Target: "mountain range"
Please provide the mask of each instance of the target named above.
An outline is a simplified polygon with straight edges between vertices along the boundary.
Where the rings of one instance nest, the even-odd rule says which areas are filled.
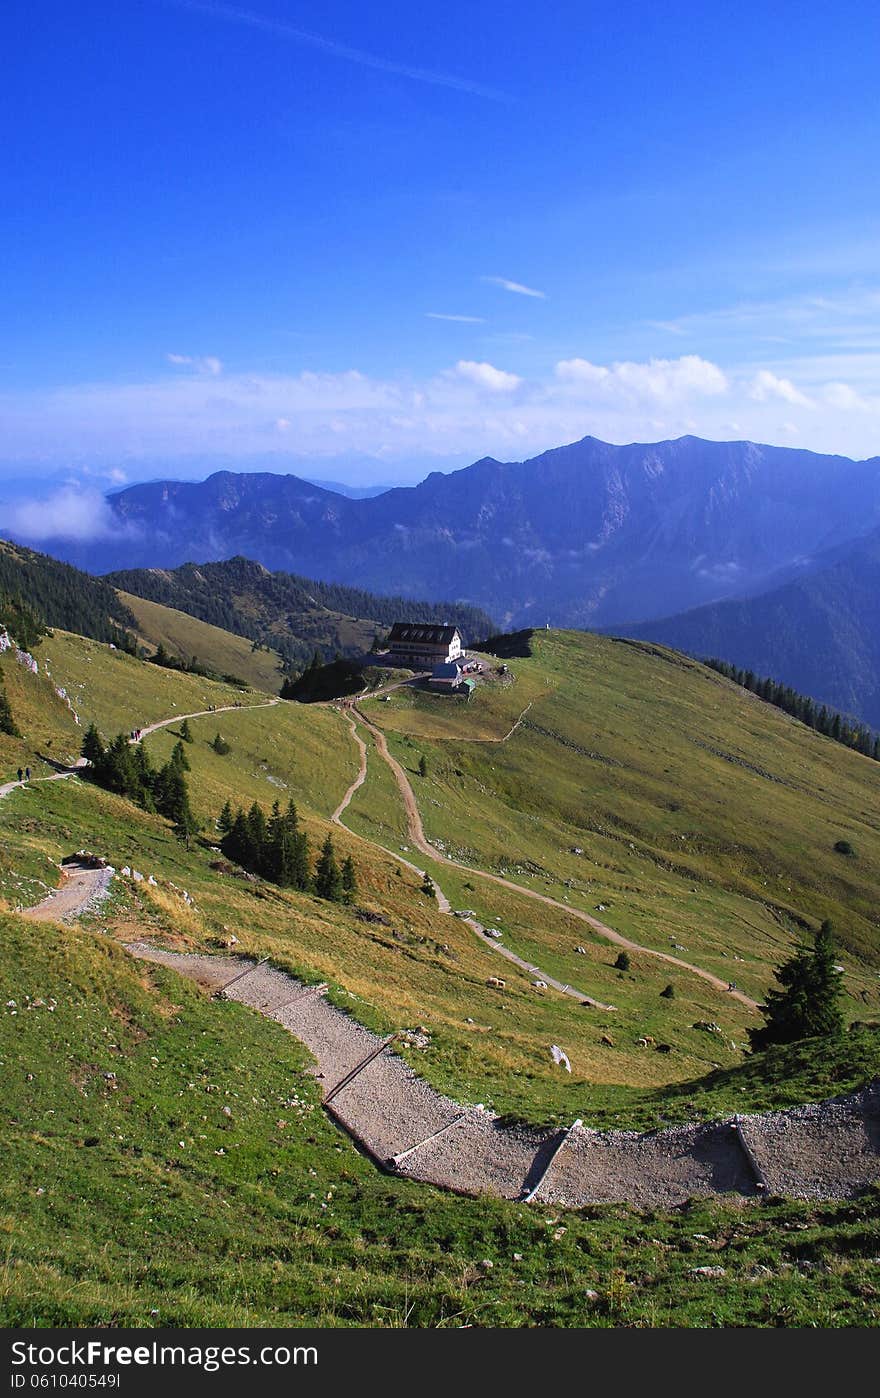
[[[219,472],[200,483],[163,481],[129,487],[109,499],[119,533],[85,542],[54,540],[47,550],[98,573],[124,567],[174,567],[184,562],[244,555],[267,566],[387,593],[466,600],[482,607],[506,625],[552,624],[590,626],[640,622],[734,596],[753,595],[808,569],[816,556],[880,526],[880,457],[865,462],[746,442],[715,443],[691,437],[648,445],[614,446],[590,437],[527,461],[504,464],[488,457],[452,474],[433,473],[418,485],[355,500],[292,476]]]
[[[292,476],[220,471],[201,482],[155,481],[115,492],[107,502],[117,528],[90,540],[53,539],[48,550],[96,573],[123,568],[174,568],[185,562],[245,556],[271,568],[404,597],[448,597],[483,608],[503,627],[566,626],[624,631],[757,668],[867,721],[879,721],[880,663],[871,624],[878,605],[876,542],[880,528],[880,456],[863,461],[747,442],[712,442],[689,436],[672,441],[615,446],[590,437],[522,462],[503,463],[488,457],[447,475],[436,471],[416,485],[357,499]]]

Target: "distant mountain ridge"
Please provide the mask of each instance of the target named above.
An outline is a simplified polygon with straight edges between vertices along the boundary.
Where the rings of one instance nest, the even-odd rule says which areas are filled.
[[[753,595],[809,569],[816,556],[880,526],[880,458],[862,461],[746,442],[710,442],[691,437],[653,444],[614,446],[590,437],[527,461],[505,464],[488,457],[452,474],[433,473],[417,486],[396,488],[370,498],[352,499],[291,476],[220,472],[201,482],[156,482],[119,491],[109,500],[120,534],[88,543],[57,541],[52,550],[96,572],[128,566],[175,567],[191,558],[253,557],[267,567],[411,597],[449,597],[479,604],[505,626],[554,625],[596,626],[638,622],[732,597]]]
[[[713,604],[672,617],[622,628],[625,635],[656,641],[700,657],[719,657],[764,676],[770,676],[844,713],[854,715],[880,731],[880,532],[879,528],[860,541],[825,555],[816,570],[755,598]]]

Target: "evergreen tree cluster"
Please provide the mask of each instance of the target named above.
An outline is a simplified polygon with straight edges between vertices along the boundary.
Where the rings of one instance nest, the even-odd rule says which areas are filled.
[[[334,661],[324,665],[320,652],[316,649],[308,666],[298,678],[289,677],[284,680],[280,693],[281,699],[294,700],[304,703],[327,700],[354,693],[359,693],[364,688],[364,676],[362,667],[354,660],[337,657]]]
[[[832,924],[826,919],[818,930],[813,949],[803,947],[776,971],[776,978],[784,989],[768,991],[764,1007],[765,1024],[749,1031],[750,1044],[756,1051],[774,1044],[792,1043],[807,1038],[839,1034],[844,1026],[838,1003],[842,986],[841,973],[835,968],[835,945]]]
[[[0,682],[0,733],[15,737],[21,737],[20,731],[17,727],[8,698],[4,688]]]
[[[284,812],[276,800],[268,819],[260,804],[255,801],[246,813],[241,807],[234,814],[228,799],[217,822],[221,833],[221,848],[227,858],[247,870],[281,887],[314,892],[320,897],[336,902],[352,902],[356,892],[356,876],[350,856],[339,867],[331,837],[327,836],[313,872],[311,866],[307,835],[300,829],[297,811],[291,800]]]
[[[31,651],[37,647],[48,629],[43,619],[18,596],[0,595],[0,623],[21,649]]]
[[[177,833],[188,841],[199,827],[190,807],[186,773],[191,769],[181,742],[175,745],[168,763],[157,769],[152,766],[143,744],[132,744],[128,735],[120,733],[105,747],[96,726],[92,723],[84,736],[82,754],[90,764],[84,773],[102,788],[133,800],[144,809],[164,816],[172,822]]]
[[[195,674],[205,678],[226,683],[241,688],[249,688],[247,681],[231,673],[220,673],[200,663],[197,657],[193,656],[188,659],[171,654],[160,640],[154,655],[147,657],[149,662],[177,672]]]
[[[108,582],[48,556],[5,541],[0,541],[0,618],[21,646],[31,649],[47,626],[65,629],[134,652],[135,644],[132,632],[136,630],[135,618]]]
[[[875,760],[880,762],[880,737],[869,729],[845,718],[838,712],[770,678],[756,676],[751,670],[744,670],[719,659],[712,658],[704,661],[706,665],[794,717],[816,731]]]

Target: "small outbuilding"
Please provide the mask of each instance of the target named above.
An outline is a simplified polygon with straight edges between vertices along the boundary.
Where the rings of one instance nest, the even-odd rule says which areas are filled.
[[[430,687],[437,690],[448,691],[457,690],[462,684],[462,667],[456,660],[435,665],[429,683]]]

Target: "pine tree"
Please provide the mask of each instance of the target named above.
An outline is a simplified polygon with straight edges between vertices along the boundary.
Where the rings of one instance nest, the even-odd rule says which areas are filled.
[[[427,775],[427,761],[424,755],[421,755],[419,760],[418,771],[421,778],[425,778]]]
[[[247,820],[243,811],[240,807],[236,813],[231,828],[221,841],[221,847],[225,855],[231,860],[242,867],[248,867],[250,845]]]
[[[181,740],[188,743],[192,743],[194,740],[189,725],[188,720],[185,718],[182,723],[179,731]]]
[[[92,765],[99,763],[104,754],[105,749],[96,725],[91,722],[84,736],[80,754]]]
[[[9,701],[4,688],[0,685],[0,732],[12,737],[20,737],[21,733],[16,726]]]
[[[316,866],[314,886],[317,895],[330,901],[337,902],[341,901],[343,891],[341,874],[337,863],[331,837],[328,833]]]
[[[187,772],[191,770],[189,761],[183,747],[182,742],[178,741],[172,750],[170,761],[170,765],[182,772]]]
[[[246,821],[248,839],[247,856],[243,861],[245,867],[263,875],[266,871],[267,847],[267,831],[266,818],[262,808],[255,800],[247,814]]]
[[[234,817],[228,797],[217,821],[217,827],[222,834],[227,834],[232,828]]]
[[[357,892],[356,875],[352,859],[349,854],[344,861],[341,874],[343,897],[343,901],[349,904],[353,903]]]
[[[776,977],[783,989],[769,991],[766,998],[764,1025],[748,1031],[752,1049],[762,1049],[773,1044],[791,1043],[814,1036],[833,1036],[843,1029],[843,1018],[838,1004],[841,991],[841,975],[835,968],[835,947],[832,923],[825,920],[817,933],[813,949],[802,947],[776,971]]]
[[[222,736],[218,731],[210,745],[216,753],[221,756],[228,755],[231,750],[231,746]]]
[[[434,883],[429,874],[425,871],[420,890],[427,898],[434,899],[436,896],[436,891]]]

